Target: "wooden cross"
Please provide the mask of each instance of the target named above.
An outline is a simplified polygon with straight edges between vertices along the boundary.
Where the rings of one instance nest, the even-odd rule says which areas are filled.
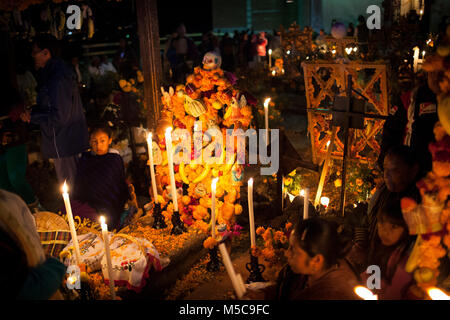
[[[340,211],[344,216],[345,204],[345,195],[346,173],[348,150],[349,129],[364,129],[364,118],[373,118],[386,119],[387,117],[382,115],[370,114],[365,113],[365,102],[370,101],[357,91],[352,88],[352,76],[350,73],[347,79],[347,85],[346,96],[335,96],[333,108],[329,111],[333,116],[332,127],[333,125],[332,135],[325,160],[320,179],[315,201],[315,207],[319,202],[326,175],[328,170],[335,138],[337,131],[337,127],[343,128],[344,132],[344,147],[343,154],[342,177],[341,196]],[[351,96],[355,93],[364,99],[359,99]]]

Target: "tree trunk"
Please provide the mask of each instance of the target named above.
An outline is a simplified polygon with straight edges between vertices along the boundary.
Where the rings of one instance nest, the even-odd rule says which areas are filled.
[[[159,117],[160,105],[160,77],[162,73],[159,32],[157,10],[157,0],[136,0],[136,4],[138,24],[138,30],[140,45],[140,53],[142,62],[144,81],[144,102],[147,109],[147,124],[148,128],[156,128],[157,121]]]

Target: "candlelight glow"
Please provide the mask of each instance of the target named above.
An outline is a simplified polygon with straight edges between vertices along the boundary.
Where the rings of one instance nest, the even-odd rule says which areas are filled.
[[[64,193],[68,193],[68,188],[65,180],[64,183],[62,187],[63,194]]]
[[[248,186],[253,186],[253,178],[250,178],[248,181]]]
[[[424,49],[422,52],[422,58],[424,58],[426,52],[425,51]]]
[[[330,144],[331,141],[329,140],[326,144],[327,149],[328,148]]]
[[[336,50],[334,48],[331,52],[333,53],[331,54],[335,54],[336,52]]]
[[[357,52],[358,48],[356,47],[354,47],[353,50],[355,52]]]
[[[303,188],[299,193],[300,196],[304,197],[305,195],[305,191]]]
[[[432,300],[450,300],[450,295],[449,297],[446,293],[439,289],[435,287],[433,287],[427,290],[428,294]]]
[[[105,217],[104,216],[100,216],[100,220],[99,218],[101,224],[105,224]]]
[[[77,279],[78,278],[74,275],[72,275],[67,278],[67,282],[72,285],[76,283]]]
[[[272,72],[273,77],[274,75],[275,77],[276,72],[274,69]]]
[[[348,55],[352,53],[351,52],[354,50],[351,48],[345,48],[345,50]]]
[[[213,179],[211,183],[211,189],[215,191],[216,189],[216,185],[219,179],[218,177],[217,177]]]
[[[272,98],[268,98],[266,99],[265,99],[264,103],[264,107],[267,108],[271,99]]]
[[[327,197],[321,197],[320,202],[323,206],[327,207],[329,205],[330,199]]]
[[[354,292],[360,297],[365,300],[378,300],[378,296],[373,294],[370,290],[363,286],[358,286],[354,288]]]
[[[152,132],[148,132],[147,137],[147,142],[149,143],[152,139]]]
[[[172,127],[170,127],[166,128],[166,131],[165,132],[167,136],[169,134],[170,136],[172,129]]]
[[[272,53],[272,49],[269,49],[268,52],[270,56]]]
[[[288,50],[287,53],[288,56],[290,54],[290,50]]]

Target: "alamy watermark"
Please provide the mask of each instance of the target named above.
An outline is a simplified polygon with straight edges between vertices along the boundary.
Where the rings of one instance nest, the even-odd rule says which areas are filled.
[[[367,267],[366,272],[367,274],[371,274],[368,278],[366,282],[366,287],[369,289],[381,289],[381,271],[379,266],[377,265],[371,265]]]
[[[246,164],[246,142],[248,138],[248,164],[257,164],[259,159],[260,165],[268,165],[268,167],[261,167],[260,171],[261,175],[272,175],[278,172],[279,166],[279,129],[270,129],[270,144],[266,140],[266,129],[259,129],[259,133],[254,129],[248,129],[245,131],[241,129],[227,129],[225,138],[220,128],[215,127],[211,127],[202,133],[202,121],[196,121],[192,136],[189,130],[178,128],[171,133],[172,142],[176,144],[173,149],[173,161],[175,165],[182,164],[191,164],[220,165],[224,164],[233,165],[234,163],[241,164]],[[161,150],[157,144],[153,144],[154,164],[159,165],[163,163]],[[270,156],[268,151],[270,147]]]
[[[367,7],[366,12],[368,14],[370,14],[366,21],[367,28],[370,30],[377,29],[381,29],[381,10],[379,6],[377,5],[371,5]]]

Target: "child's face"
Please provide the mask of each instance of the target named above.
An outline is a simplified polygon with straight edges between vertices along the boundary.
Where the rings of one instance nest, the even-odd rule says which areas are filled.
[[[108,137],[108,136],[105,132],[101,131],[98,131],[91,134],[90,139],[90,145],[92,149],[93,152],[97,155],[105,155],[107,152],[108,154],[109,146],[112,142],[112,138]]]
[[[405,231],[405,228],[399,225],[394,224],[388,221],[382,217],[380,217],[379,222],[378,220],[377,227],[378,235],[383,245],[387,246],[391,246],[397,244]]]

